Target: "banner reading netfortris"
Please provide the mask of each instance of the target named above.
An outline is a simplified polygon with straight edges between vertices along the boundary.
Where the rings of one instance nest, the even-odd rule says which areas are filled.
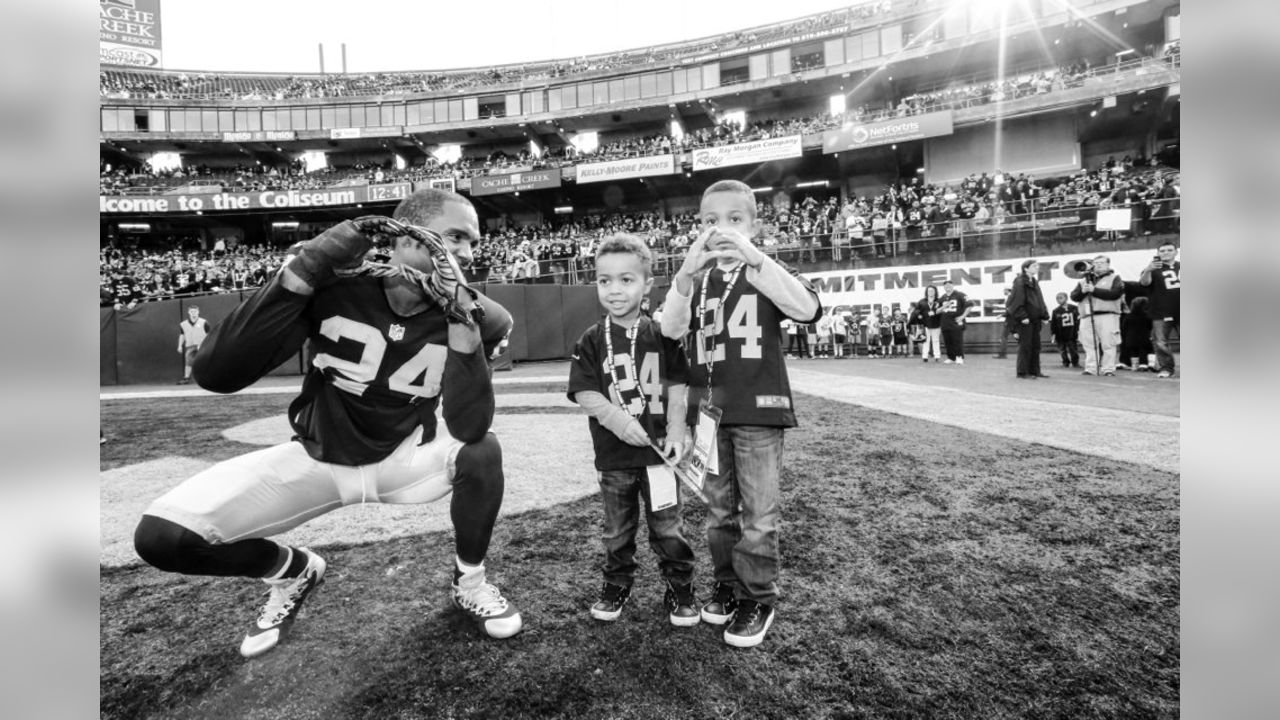
[[[918,115],[862,124],[847,125],[838,130],[829,130],[823,132],[823,152],[827,154],[849,150],[952,134],[953,130],[952,113],[948,111]]]

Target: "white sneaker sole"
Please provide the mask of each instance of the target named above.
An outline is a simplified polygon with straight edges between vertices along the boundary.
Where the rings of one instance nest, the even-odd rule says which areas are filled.
[[[689,617],[681,617],[669,614],[669,621],[673,626],[682,627],[691,627],[700,624],[701,620],[700,614]]]
[[[749,636],[732,635],[726,630],[723,637],[726,644],[736,647],[742,648],[755,647],[762,643],[776,616],[776,612],[772,612],[766,621],[764,627],[759,633]]]
[[[708,612],[705,608],[700,610],[700,617],[703,623],[704,622],[715,625],[723,625],[729,622],[732,618],[733,614],[720,615]]]
[[[609,622],[617,620],[620,616],[622,612],[622,608],[620,608],[616,611],[611,612],[599,610],[593,607],[590,611],[591,616],[597,620]]]

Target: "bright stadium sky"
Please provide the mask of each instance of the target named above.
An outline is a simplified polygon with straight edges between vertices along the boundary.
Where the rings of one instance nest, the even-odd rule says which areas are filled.
[[[784,2],[699,2],[692,0],[508,0],[458,2],[391,0],[223,0],[213,3],[184,0],[163,0],[161,11],[164,68],[179,70],[314,72],[319,71],[318,43],[325,43],[325,71],[341,70],[340,44],[346,42],[348,72],[472,67],[595,54],[712,35],[857,4],[850,0],[788,0]]]

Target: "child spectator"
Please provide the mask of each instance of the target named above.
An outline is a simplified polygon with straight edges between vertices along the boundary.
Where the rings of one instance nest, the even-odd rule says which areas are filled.
[[[671,338],[690,336],[697,355],[690,371],[691,402],[699,416],[719,416],[716,448],[717,472],[707,474],[704,488],[708,499],[707,528],[715,582],[713,595],[701,610],[703,621],[728,625],[722,638],[731,646],[748,647],[760,645],[773,622],[778,598],[780,486],[784,429],[797,425],[782,349],[780,325],[785,316],[803,324],[815,321],[823,311],[816,290],[795,272],[764,255],[752,242],[761,232],[752,188],[737,180],[724,180],[713,183],[704,193],[699,207],[703,230],[691,247],[667,294],[662,333]]]
[[[573,353],[567,396],[587,411],[604,507],[604,581],[599,600],[589,610],[594,619],[616,621],[629,597],[637,565],[634,558],[641,501],[644,505],[650,544],[668,586],[663,596],[670,622],[679,627],[699,624],[699,612],[692,586],[694,555],[684,535],[681,507],[674,477],[651,445],[656,442],[668,459],[678,462],[685,449],[688,361],[680,344],[662,336],[658,325],[640,312],[641,300],[652,286],[651,251],[639,238],[619,232],[601,243],[596,256],[597,292],[607,315],[583,334]],[[675,504],[659,509],[655,498],[666,495]]]
[[[894,356],[910,357],[910,347],[907,332],[907,325],[906,320],[901,311],[894,311],[890,324],[893,344],[892,348]]]
[[[1073,304],[1069,303],[1067,293],[1059,292],[1056,296],[1057,307],[1052,311],[1050,326],[1051,335],[1060,353],[1063,367],[1072,367],[1079,368],[1078,336],[1079,328],[1079,313],[1077,307]]]

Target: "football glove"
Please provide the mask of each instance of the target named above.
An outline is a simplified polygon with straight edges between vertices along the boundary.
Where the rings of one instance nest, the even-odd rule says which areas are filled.
[[[341,222],[312,239],[295,245],[296,255],[289,260],[286,267],[313,288],[317,288],[347,271],[360,267],[368,251],[377,243],[397,234],[390,218],[376,216],[367,216]]]
[[[401,276],[414,282],[444,311],[448,321],[472,327],[483,321],[483,310],[476,301],[477,293],[466,284],[465,276],[456,258],[447,250],[443,238],[432,230],[380,216],[365,216],[352,221],[347,221],[335,227],[351,225],[355,235],[367,241],[362,247],[352,242],[345,247],[352,253],[358,250],[359,255],[346,255],[337,263],[331,263],[332,273],[337,276],[372,275],[380,277]],[[364,260],[364,256],[371,247],[380,247],[393,244],[395,239],[402,236],[408,236],[421,243],[431,258],[433,264],[429,273],[411,267]],[[324,238],[335,230],[331,229],[316,239]],[[349,229],[344,228],[345,237],[352,234]]]

